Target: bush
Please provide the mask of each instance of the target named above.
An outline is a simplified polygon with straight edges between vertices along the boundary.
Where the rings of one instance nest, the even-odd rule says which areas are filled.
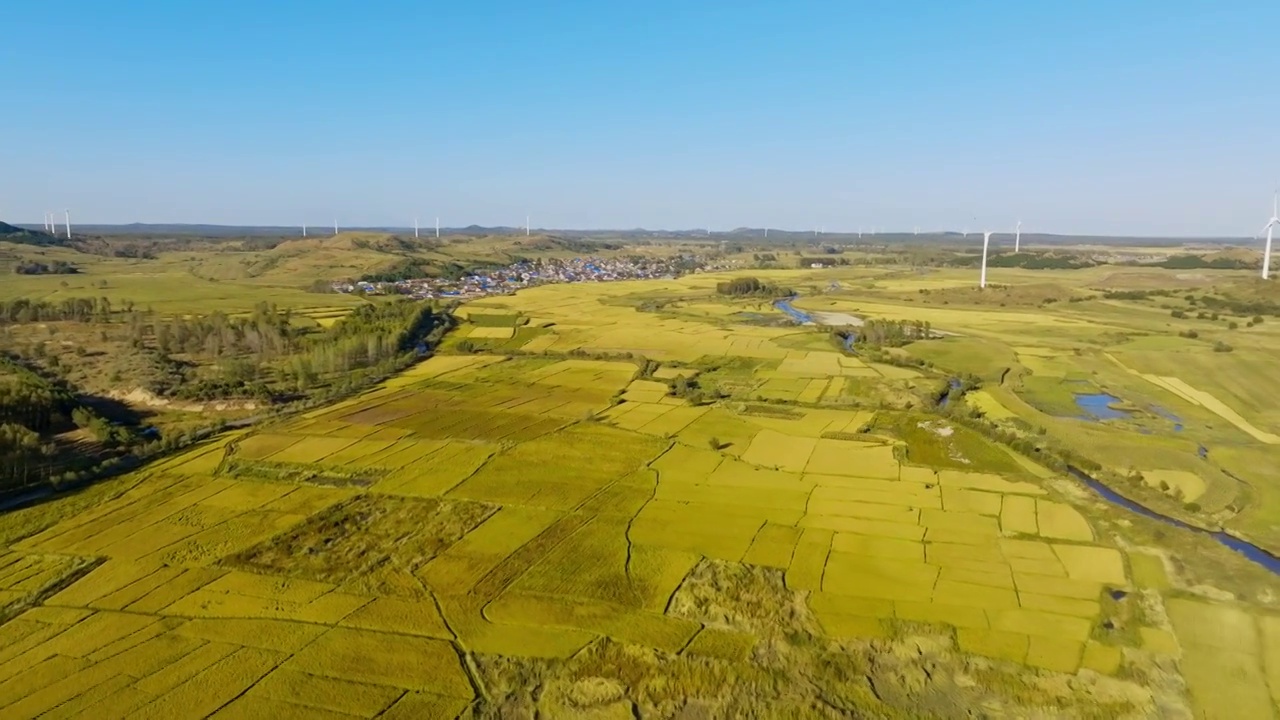
[[[1175,309],[1170,312],[1172,318],[1185,318],[1186,315],[1184,311],[1180,309]]]
[[[1223,353],[1232,352],[1234,348],[1228,344],[1222,341],[1216,341],[1213,347],[1213,351]]]
[[[1197,512],[1201,510],[1201,506],[1195,502],[1186,502],[1183,507],[1186,511],[1191,512]]]
[[[708,445],[713,451],[718,451],[723,447],[719,438],[714,436],[708,439]]]
[[[1237,322],[1233,321],[1232,321],[1228,323],[1228,329],[1232,330],[1236,330],[1239,326]]]

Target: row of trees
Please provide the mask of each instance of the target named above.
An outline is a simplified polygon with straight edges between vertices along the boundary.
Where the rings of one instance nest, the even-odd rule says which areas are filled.
[[[14,265],[13,269],[16,274],[31,275],[56,274],[75,274],[79,272],[78,268],[69,262],[57,260],[47,263],[36,261],[21,261]]]
[[[900,347],[915,341],[932,337],[931,323],[927,321],[868,319],[856,332],[855,344],[879,347]]]
[[[81,297],[64,299],[59,301],[46,301],[23,298],[0,302],[0,323],[17,323],[63,321],[92,322],[110,322],[117,312],[134,313],[134,302],[125,300],[120,308],[114,307],[108,298]]]
[[[717,283],[716,290],[718,294],[733,296],[752,296],[785,297],[795,294],[788,288],[781,287],[775,284],[762,281],[758,277],[738,277],[728,281]]]

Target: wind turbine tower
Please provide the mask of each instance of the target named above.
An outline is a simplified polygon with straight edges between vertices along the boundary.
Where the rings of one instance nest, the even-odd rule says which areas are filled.
[[[530,218],[527,214],[526,219],[526,236],[527,238],[530,234]]]
[[[1020,232],[1022,221],[1018,219],[1015,229],[1015,253],[1020,252]]]
[[[70,222],[69,209],[65,210],[65,216],[66,236],[69,240],[71,237],[71,227]]]
[[[418,219],[416,216],[414,219],[414,236],[416,240],[419,236],[419,224]]]
[[[307,237],[307,227],[305,223],[302,226],[302,237]]]
[[[334,236],[335,236],[339,233],[338,226],[338,222],[335,218],[334,223]]]
[[[440,236],[440,225],[439,218],[438,215],[435,219],[435,237],[438,239]]]
[[[987,268],[987,261],[989,244],[992,233],[993,232],[988,231],[984,232],[982,263],[980,279],[980,288],[985,288],[986,284]]]
[[[1264,228],[1266,235],[1266,239],[1261,277],[1265,280],[1269,278],[1269,270],[1272,246],[1273,232],[1275,227],[1280,224],[1280,192],[1273,196],[1273,209],[1272,216]]]

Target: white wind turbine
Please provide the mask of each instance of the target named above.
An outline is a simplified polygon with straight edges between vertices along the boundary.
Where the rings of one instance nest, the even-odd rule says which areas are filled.
[[[1022,225],[1022,221],[1018,219],[1015,229],[1015,253],[1020,252],[1020,230]]]
[[[980,282],[980,288],[985,288],[986,284],[988,250],[991,237],[993,233],[986,230],[983,234],[984,238],[983,243],[983,249]]]
[[[1265,280],[1269,278],[1270,257],[1271,257],[1273,233],[1275,227],[1280,224],[1280,191],[1273,196],[1273,209],[1272,216],[1266,225],[1263,229],[1266,234],[1263,263],[1261,277]]]
[[[65,211],[66,238],[71,239],[71,226],[70,222],[69,209]]]

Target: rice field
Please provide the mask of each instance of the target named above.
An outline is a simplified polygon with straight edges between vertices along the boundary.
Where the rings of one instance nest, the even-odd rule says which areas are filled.
[[[522,347],[537,356],[436,355],[363,395],[201,446],[132,475],[127,488],[91,507],[55,512],[44,525],[18,532],[0,554],[0,709],[6,718],[54,715],[405,717],[495,717],[493,666],[553,667],[609,648],[736,673],[807,632],[814,636],[786,653],[874,651],[920,637],[968,672],[1021,672],[1044,683],[1136,688],[1154,662],[1180,662],[1189,704],[1211,715],[1237,703],[1244,717],[1268,717],[1280,691],[1280,621],[1236,598],[1192,592],[1185,563],[1174,563],[1061,477],[937,416],[923,422],[918,409],[860,403],[862,382],[927,392],[939,377],[932,370],[862,361],[788,328],[735,323],[736,307],[690,301],[668,312],[639,312],[619,299],[642,290],[693,292],[716,279],[540,287],[467,305],[469,337],[504,339],[531,325],[544,332]],[[768,579],[787,602],[761,626],[744,625],[742,605],[757,601],[747,584],[708,589],[695,581],[710,566]],[[744,390],[702,403],[672,396],[668,380],[729,378],[724,358],[750,359],[734,377]],[[1180,466],[1143,463],[1143,479],[1189,502],[1207,495],[1209,482]],[[1071,362],[1025,338],[1007,356],[1034,375],[1049,376]],[[1028,411],[998,388],[966,396],[986,417],[1009,422]],[[1241,425],[1189,385],[1165,383],[1234,429]],[[984,317],[968,326],[990,334],[1013,333],[1017,319]],[[965,309],[937,311],[938,321],[961,322]],[[888,303],[858,303],[859,312],[890,313]],[[1066,318],[1054,327],[1072,333],[1082,321]],[[0,529],[25,521],[0,514]]]

